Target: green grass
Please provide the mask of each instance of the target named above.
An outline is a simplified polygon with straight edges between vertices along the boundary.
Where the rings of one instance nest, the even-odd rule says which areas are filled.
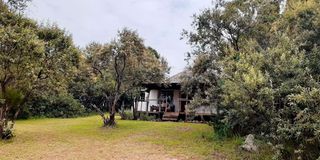
[[[14,139],[0,142],[0,159],[91,159],[270,159],[270,149],[268,147],[262,148],[262,152],[252,154],[243,152],[238,149],[243,140],[242,138],[234,138],[221,141],[215,140],[213,132],[211,127],[205,124],[162,122],[131,121],[117,120],[118,124],[116,128],[110,129],[102,128],[100,117],[96,116],[90,116],[90,117],[70,119],[43,119],[25,120],[17,121]]]

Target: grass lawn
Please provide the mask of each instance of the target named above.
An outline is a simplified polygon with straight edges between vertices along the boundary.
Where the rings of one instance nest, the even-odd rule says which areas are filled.
[[[8,141],[0,141],[0,160],[33,159],[91,159],[125,159],[135,160],[145,159],[166,160],[195,159],[219,159],[270,159],[270,149],[266,148],[260,149],[262,153],[251,154],[241,151],[237,148],[242,142],[243,139],[237,138],[221,141],[214,140],[213,135],[212,128],[205,124],[180,123],[170,122],[159,122],[131,121],[117,120],[118,125],[117,128],[111,129],[101,128],[101,118],[97,116],[90,116],[90,117],[70,119],[48,119],[22,120],[17,122],[15,132],[16,137]]]

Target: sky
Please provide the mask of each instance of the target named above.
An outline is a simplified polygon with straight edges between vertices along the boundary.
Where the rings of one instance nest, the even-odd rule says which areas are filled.
[[[183,29],[190,30],[193,19],[192,15],[198,13],[202,10],[212,5],[212,0],[33,0],[26,12],[28,16],[37,20],[42,23],[54,23],[65,30],[72,35],[75,43],[78,47],[85,47],[88,43],[93,42],[108,43],[117,35],[117,31],[125,27],[137,31],[144,40],[145,44],[157,50],[163,56],[167,59],[171,68],[170,76],[180,72],[185,68],[187,63],[184,61],[186,53],[192,48],[188,45],[185,40],[181,40],[181,33]]]

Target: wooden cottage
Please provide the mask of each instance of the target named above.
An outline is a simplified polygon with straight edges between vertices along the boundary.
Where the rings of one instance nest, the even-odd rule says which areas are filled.
[[[146,113],[149,115],[156,115],[163,120],[167,120],[176,121],[180,119],[184,120],[189,116],[209,116],[215,113],[215,111],[212,107],[206,106],[200,106],[193,109],[188,108],[188,105],[191,99],[193,98],[183,93],[181,89],[181,76],[187,72],[182,72],[169,78],[167,83],[150,83],[144,84],[144,89],[141,93],[141,95],[138,101],[134,107],[138,110],[136,111]]]

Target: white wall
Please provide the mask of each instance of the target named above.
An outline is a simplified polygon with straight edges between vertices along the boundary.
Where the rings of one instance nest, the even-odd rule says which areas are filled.
[[[151,106],[158,106],[158,104],[159,90],[150,90],[150,91],[148,94],[146,91],[145,96],[145,100],[148,100],[149,97],[149,104],[148,108],[150,112],[151,110]],[[212,114],[216,114],[216,108],[211,106],[202,106],[198,107],[194,110],[196,114],[205,114],[209,115]],[[174,90],[174,97],[173,95],[174,104],[176,108],[175,109],[176,112],[180,112],[181,108],[180,96],[180,90]],[[138,111],[147,111],[147,102],[138,102],[137,105],[138,105],[137,108]],[[188,111],[188,107],[186,106],[187,111]]]
[[[150,90],[150,93],[147,93],[146,91],[145,96],[145,100],[147,101],[149,97],[150,102],[149,100],[148,110],[150,111],[150,106],[154,105],[157,106],[158,104],[158,95],[159,91],[157,90]],[[138,102],[137,105],[138,103],[137,110],[140,111],[147,111],[147,102]]]
[[[150,90],[149,103],[149,110],[151,105],[152,107],[154,105],[155,106],[159,105],[158,104],[159,91],[157,90]]]
[[[147,104],[146,102],[138,102],[138,109],[136,110],[141,111],[146,111],[146,110],[147,106],[146,108]]]

